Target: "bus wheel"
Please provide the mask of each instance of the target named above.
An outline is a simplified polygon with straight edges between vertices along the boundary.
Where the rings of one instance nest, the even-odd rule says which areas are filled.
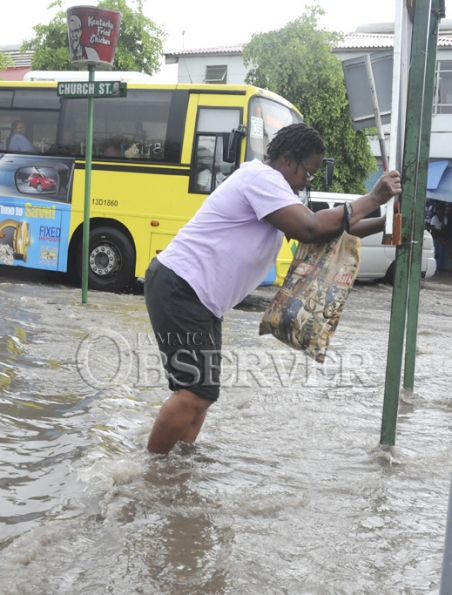
[[[125,289],[134,278],[135,264],[135,251],[130,241],[124,233],[113,228],[104,227],[95,229],[90,232],[90,238],[88,272],[88,284],[90,289],[119,292]],[[76,262],[78,275],[82,279],[82,240],[78,246]]]

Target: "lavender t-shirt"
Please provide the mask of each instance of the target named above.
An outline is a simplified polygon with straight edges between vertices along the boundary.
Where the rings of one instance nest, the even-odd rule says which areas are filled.
[[[264,217],[277,210],[300,202],[281,173],[256,159],[245,163],[209,196],[194,216],[178,233],[165,250],[158,255],[159,261],[188,282],[197,294],[201,302],[218,317],[242,300],[264,280],[275,261],[283,241],[283,233],[269,223]]]

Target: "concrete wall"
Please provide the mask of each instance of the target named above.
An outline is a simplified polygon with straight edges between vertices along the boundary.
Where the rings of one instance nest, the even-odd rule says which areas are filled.
[[[227,84],[243,84],[248,70],[244,65],[241,55],[236,55],[230,56],[226,55],[222,56],[212,56],[207,54],[200,56],[180,56],[178,64],[178,83],[192,83],[197,84],[205,82],[206,66],[227,65]]]

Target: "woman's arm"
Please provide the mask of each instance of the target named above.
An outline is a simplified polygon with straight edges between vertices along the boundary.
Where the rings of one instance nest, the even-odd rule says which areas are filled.
[[[366,219],[360,221],[356,224],[350,228],[350,234],[358,237],[363,238],[370,235],[384,231],[386,216],[382,216],[382,217]]]
[[[344,214],[344,205],[329,209],[323,209],[313,214],[306,206],[299,204],[282,208],[270,214],[266,218],[272,225],[284,232],[286,236],[304,243],[318,243],[326,241],[334,237],[343,230]],[[401,192],[400,174],[396,171],[391,171],[382,175],[373,188],[368,194],[353,201],[353,212],[350,223],[351,233],[363,237],[383,230],[381,218],[360,221],[366,216],[390,200],[391,196],[398,196]]]

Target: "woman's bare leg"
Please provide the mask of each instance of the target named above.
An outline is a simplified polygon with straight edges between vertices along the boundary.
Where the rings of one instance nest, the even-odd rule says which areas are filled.
[[[170,398],[163,404],[153,426],[147,446],[149,452],[159,454],[167,454],[175,445],[180,440],[189,443],[194,442],[203,424],[208,408],[213,402],[207,399],[203,399],[197,395],[187,390],[183,389],[174,392]]]

